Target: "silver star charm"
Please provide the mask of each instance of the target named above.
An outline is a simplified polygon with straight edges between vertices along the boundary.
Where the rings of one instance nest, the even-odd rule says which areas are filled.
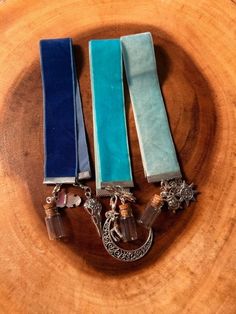
[[[183,182],[179,193],[180,195],[180,200],[181,202],[184,201],[187,207],[188,206],[190,201],[195,201],[195,197],[194,196],[197,192],[197,191],[193,189],[194,184],[192,182],[189,186],[184,180]]]
[[[177,209],[181,208],[182,203],[185,202],[186,206],[189,206],[190,201],[195,201],[194,195],[198,192],[197,191],[193,189],[194,183],[188,184],[183,180],[181,179],[173,179],[175,180],[166,181],[162,181],[161,184],[161,192],[160,194],[164,201],[166,201],[168,205],[169,210],[173,211],[174,213]]]

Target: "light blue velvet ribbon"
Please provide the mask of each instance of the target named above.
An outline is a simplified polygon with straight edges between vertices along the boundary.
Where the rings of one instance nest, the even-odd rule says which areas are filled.
[[[61,183],[74,183],[76,178],[80,180],[90,178],[90,165],[83,116],[79,87],[76,76],[75,66],[72,47],[72,41],[69,37],[62,39],[55,39],[41,40],[40,45],[41,67],[43,88],[44,106],[44,183],[48,184]]]
[[[106,194],[103,188],[108,185],[120,185],[124,187],[131,187],[133,184],[127,134],[125,111],[124,103],[123,80],[121,45],[120,40],[112,39],[110,40],[91,40],[89,44],[91,82],[92,91],[93,105],[94,140],[96,175],[96,187],[98,195]]]
[[[155,55],[152,37],[150,33],[143,33],[139,34],[121,37],[122,46],[122,50],[127,78],[138,136],[142,159],[145,174],[147,178],[148,182],[155,182],[181,177],[181,173],[174,146],[170,130],[167,116],[163,99],[157,74]]]

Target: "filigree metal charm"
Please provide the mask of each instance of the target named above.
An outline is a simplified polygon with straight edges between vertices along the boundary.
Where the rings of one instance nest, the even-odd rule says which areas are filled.
[[[101,238],[102,235],[102,223],[101,214],[102,206],[101,204],[96,198],[88,197],[83,206],[86,210],[91,216],[93,223],[94,223],[98,233]]]
[[[106,188],[105,189],[113,195],[118,197],[122,202],[128,201],[131,202],[135,202],[136,199],[133,194],[126,189],[121,186],[117,185],[115,186],[106,186]]]
[[[74,185],[75,186],[77,186],[84,190],[85,194],[86,200],[83,206],[85,209],[91,216],[93,222],[100,237],[102,236],[102,220],[101,216],[102,206],[98,199],[94,197],[92,197],[92,191],[90,187],[82,184],[77,180],[76,181]]]
[[[153,233],[150,227],[148,237],[144,244],[140,247],[136,249],[131,250],[127,250],[123,249],[116,244],[122,237],[117,220],[120,214],[115,210],[118,196],[114,193],[110,201],[111,210],[105,213],[106,220],[103,226],[103,231],[102,240],[105,248],[110,255],[115,258],[122,261],[129,262],[135,261],[143,257],[149,250],[152,244],[153,238]]]
[[[111,211],[106,212],[105,216],[106,218],[107,219],[111,221],[110,235],[112,239],[116,242],[119,242],[122,237],[121,230],[120,232],[119,226],[117,221],[119,216],[119,213],[114,210],[109,210]]]
[[[123,249],[116,244],[113,239],[112,232],[113,229],[112,224],[112,219],[109,215],[105,222],[103,228],[103,233],[102,240],[105,248],[110,255],[115,258],[122,261],[129,262],[135,261],[143,257],[149,250],[152,244],[153,238],[153,233],[151,228],[150,227],[148,237],[145,243],[140,247],[136,249],[131,250],[127,250]]]
[[[188,184],[183,180],[181,179],[173,179],[175,180],[167,181],[162,181],[161,184],[161,191],[160,195],[164,201],[166,201],[168,205],[169,210],[173,211],[174,213],[177,209],[181,208],[183,201],[188,206],[190,201],[195,201],[194,195],[198,192],[197,191],[193,189],[194,183]]]

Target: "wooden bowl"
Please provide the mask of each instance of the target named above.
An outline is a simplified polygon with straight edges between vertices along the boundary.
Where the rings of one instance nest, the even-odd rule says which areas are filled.
[[[235,118],[233,109],[236,97],[236,57],[235,34],[236,5],[234,1],[213,0],[209,1],[161,1],[157,0],[141,1],[84,1],[65,0],[61,1],[35,1],[0,1],[0,88],[0,144],[1,208],[0,216],[1,244],[0,275],[0,313],[203,313],[236,313],[236,295],[235,206],[234,154]],[[146,257],[134,263],[123,263],[115,260],[107,254],[88,215],[82,207],[67,210],[63,217],[69,234],[68,242],[57,242],[49,241],[46,233],[42,205],[51,188],[43,185],[42,91],[40,71],[38,41],[42,38],[72,37],[75,45],[75,53],[91,154],[94,162],[88,48],[88,40],[95,38],[112,38],[147,31],[153,32],[160,81],[179,158],[185,177],[196,184],[200,193],[195,204],[173,215],[164,210],[154,227],[155,238],[152,249]],[[126,88],[128,127],[134,176],[138,203],[135,207],[135,215],[140,214],[151,195],[159,189],[157,185],[147,183],[144,177],[135,127],[128,93]],[[90,185],[95,187],[92,179]]]

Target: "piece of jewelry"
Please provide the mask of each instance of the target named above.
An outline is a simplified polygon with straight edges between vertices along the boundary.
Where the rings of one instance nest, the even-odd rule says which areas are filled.
[[[46,198],[46,204],[43,206],[46,214],[45,221],[48,233],[49,239],[51,240],[58,239],[62,238],[66,236],[63,225],[62,218],[60,214],[59,209],[66,207],[70,208],[79,206],[81,202],[81,197],[76,194],[70,193],[66,193],[64,189],[61,190],[62,184],[56,184],[52,191],[51,195]]]
[[[133,186],[133,182],[129,152],[125,113],[123,83],[122,58],[122,54],[121,43],[119,39],[113,39],[111,40],[93,40],[89,42],[90,63],[91,81],[93,101],[94,144],[96,177],[96,194],[100,196],[111,196],[111,201],[114,198],[121,200],[118,213],[112,206],[112,210],[107,212],[102,237],[104,245],[109,254],[123,260],[134,260],[141,257],[149,250],[150,246],[146,245],[136,251],[121,250],[115,243],[118,239],[125,242],[137,240],[136,221],[133,215],[131,206],[126,202],[134,199],[128,188]],[[123,254],[118,256],[118,251]],[[147,241],[148,244],[152,242]]]
[[[77,186],[84,190],[85,194],[86,200],[83,206],[87,212],[91,215],[91,218],[95,226],[99,236],[102,237],[102,220],[101,216],[102,206],[101,204],[96,197],[92,197],[92,191],[90,187],[84,185],[79,182],[77,182],[73,185],[76,186]]]
[[[124,229],[123,230],[123,234],[119,227],[123,228],[121,223],[120,226],[118,222],[119,218],[119,214],[116,210],[118,195],[114,194],[110,200],[111,209],[105,213],[105,217],[106,215],[106,220],[103,226],[103,233],[102,240],[105,248],[110,255],[115,258],[122,261],[129,262],[135,261],[143,257],[149,250],[152,244],[153,237],[153,233],[150,227],[149,232],[147,239],[144,244],[136,249],[128,250],[124,249],[116,244],[122,239],[126,241],[128,236],[130,240],[137,239],[136,228],[133,229],[132,216],[127,215],[127,211],[125,209],[129,208],[129,206],[123,206],[128,204],[123,203],[122,210],[124,210],[126,214],[123,217],[121,214],[121,218],[130,219],[127,224],[128,225],[123,225]],[[124,200],[121,194],[122,199]]]
[[[161,184],[161,191],[160,196],[163,200],[167,202],[169,210],[175,213],[177,209],[181,208],[183,203],[187,206],[189,206],[190,201],[195,201],[195,194],[197,194],[197,191],[193,189],[194,185],[193,183],[189,184],[187,184],[184,180],[180,179],[174,179],[176,180],[166,181],[162,181]]]
[[[59,184],[54,187],[51,196],[46,197],[46,204],[43,206],[46,214],[45,221],[49,239],[51,240],[58,239],[65,237],[65,233],[63,225],[61,216],[56,205],[57,195],[60,190],[61,186],[60,184]]]
[[[81,101],[79,87],[76,77],[75,64],[73,56],[72,41],[69,37],[62,39],[56,39],[40,40],[40,47],[41,66],[44,100],[44,184],[55,184],[52,195],[46,199],[46,205],[44,206],[46,214],[46,222],[48,233],[50,239],[57,239],[65,236],[60,215],[58,208],[71,207],[79,206],[81,202],[80,196],[65,192],[61,187],[62,184],[73,184],[77,180],[87,179],[91,177],[90,165],[84,125]]]
[[[144,170],[148,182],[161,182],[161,191],[160,195],[155,194],[147,205],[139,220],[139,222],[149,229],[152,226],[156,218],[161,212],[162,207],[166,202],[170,211],[174,212],[181,207],[184,202],[188,206],[190,201],[194,200],[194,195],[196,192],[193,188],[193,184],[188,185],[183,179],[172,138],[165,107],[157,74],[154,46],[151,33],[142,33],[140,34],[130,35],[121,37],[123,57],[130,95],[133,109]]]

